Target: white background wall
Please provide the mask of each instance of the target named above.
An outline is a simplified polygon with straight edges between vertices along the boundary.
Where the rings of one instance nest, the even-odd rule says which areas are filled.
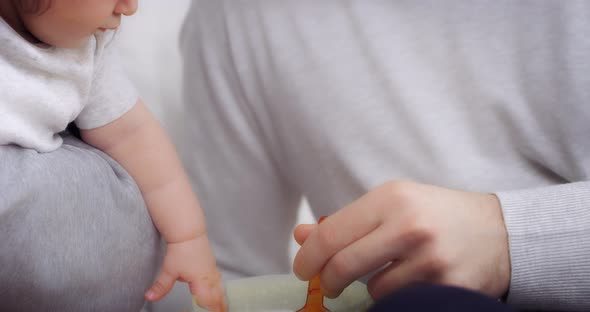
[[[181,99],[181,88],[182,84],[181,73],[182,62],[179,51],[179,31],[190,4],[190,0],[175,0],[171,1],[151,0],[141,0],[139,4],[139,10],[134,16],[124,18],[119,40],[120,50],[124,65],[131,79],[138,89],[142,97],[153,112],[164,122],[166,127],[173,125],[174,113],[179,110]],[[177,129],[171,129],[173,133]]]
[[[182,62],[179,52],[179,31],[191,0],[174,0],[170,1],[154,0],[141,0],[139,4],[139,9],[136,15],[125,18],[120,32],[119,43],[123,65],[149,108],[156,114],[170,135],[174,138],[178,130],[174,128],[176,115],[180,113],[182,97]],[[186,285],[178,283],[171,294],[161,301],[146,310],[155,312],[173,312],[191,309],[191,302]],[[299,217],[301,222],[314,222],[307,206],[303,205]],[[292,256],[296,250],[296,245],[293,240],[290,245]]]

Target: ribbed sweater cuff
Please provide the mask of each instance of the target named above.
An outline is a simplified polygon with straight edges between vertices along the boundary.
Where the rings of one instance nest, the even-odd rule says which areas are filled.
[[[500,192],[496,193],[501,202],[508,234],[512,272],[508,298],[508,302],[520,308],[551,310],[569,310],[590,311],[590,182],[580,182],[527,190]]]

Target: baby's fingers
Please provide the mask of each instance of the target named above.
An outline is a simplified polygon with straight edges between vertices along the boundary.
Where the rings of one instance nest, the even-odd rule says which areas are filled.
[[[161,272],[156,280],[151,287],[145,294],[146,300],[151,301],[156,301],[160,299],[166,295],[172,288],[176,279],[176,278],[165,272]]]
[[[206,279],[201,279],[201,280],[189,282],[190,291],[198,305],[209,310],[210,311],[223,312],[227,311],[227,306],[225,300],[224,290],[220,279],[215,281],[213,281]]]

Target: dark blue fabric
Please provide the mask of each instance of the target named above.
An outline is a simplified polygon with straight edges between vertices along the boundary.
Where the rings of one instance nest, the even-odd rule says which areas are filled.
[[[396,291],[396,292],[377,301],[375,305],[368,312],[382,312],[389,311],[402,312],[411,311],[416,312],[425,311],[458,312],[470,312],[474,311],[481,312],[515,312],[515,309],[494,299],[473,291],[461,288],[436,285],[416,285]]]

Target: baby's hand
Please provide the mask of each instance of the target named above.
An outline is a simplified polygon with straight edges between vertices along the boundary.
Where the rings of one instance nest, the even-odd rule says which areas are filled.
[[[188,283],[190,291],[198,305],[211,311],[225,311],[227,310],[221,276],[216,266],[216,262],[206,236],[199,236],[198,238],[178,243],[168,243],[166,249],[166,253],[161,271],[158,277],[152,286],[145,294],[145,298],[149,301],[155,301],[160,299],[166,295],[172,288],[176,280]]]

